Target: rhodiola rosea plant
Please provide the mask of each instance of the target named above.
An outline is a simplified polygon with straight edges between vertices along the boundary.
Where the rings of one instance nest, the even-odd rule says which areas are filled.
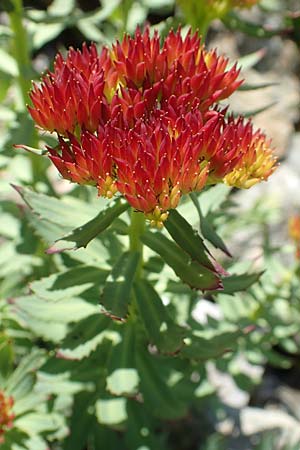
[[[225,253],[229,253],[221,238],[206,224],[202,209],[205,195],[220,206],[231,187],[246,189],[269,177],[276,169],[276,161],[268,139],[245,118],[233,116],[223,102],[242,84],[237,66],[229,66],[227,59],[212,50],[206,50],[197,34],[188,33],[184,38],[180,30],[170,32],[161,44],[158,32],[151,36],[148,28],[143,32],[138,28],[133,38],[125,34],[122,41],[98,51],[95,45],[83,46],[81,50],[70,49],[65,58],[58,53],[53,67],[31,91],[29,112],[40,129],[52,133],[57,142],[44,150],[64,178],[82,186],[82,199],[68,196],[59,199],[21,187],[16,187],[30,208],[28,215],[32,227],[47,244],[47,253],[58,270],[55,275],[31,282],[29,295],[14,299],[14,304],[34,333],[45,341],[53,351],[42,369],[49,374],[66,373],[75,381],[85,383],[85,391],[76,395],[70,417],[71,433],[65,445],[66,449],[82,449],[88,441],[93,449],[98,441],[113,442],[110,448],[118,448],[121,435],[129,449],[145,445],[151,448],[162,448],[151,431],[157,428],[157,419],[172,419],[185,416],[190,405],[206,394],[204,361],[221,356],[234,348],[250,329],[247,322],[236,325],[215,322],[209,330],[194,321],[190,314],[195,299],[206,293],[212,300],[219,292],[232,293],[246,288],[258,278],[259,274],[232,275],[222,268],[205,245],[203,238],[192,226],[189,202],[198,211],[204,236]],[[110,428],[122,431],[120,435],[110,433]]]

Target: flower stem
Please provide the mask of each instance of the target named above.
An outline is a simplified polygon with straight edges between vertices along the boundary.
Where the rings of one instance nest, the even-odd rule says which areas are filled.
[[[137,252],[140,254],[140,258],[138,266],[136,273],[136,278],[139,278],[141,274],[143,263],[143,244],[140,238],[144,231],[145,227],[145,217],[143,213],[137,212],[132,209],[131,214],[131,223],[129,233],[129,248],[131,252]]]
[[[28,99],[28,92],[31,86],[32,70],[28,42],[27,33],[22,21],[23,11],[23,7],[22,0],[12,0],[14,8],[9,14],[10,20],[10,24],[13,34],[13,48],[14,54],[18,67],[19,71],[18,78],[18,82],[21,92],[24,106],[24,110]]]
[[[21,93],[22,101],[22,111],[26,112],[26,105],[28,101],[28,92],[31,87],[31,81],[33,74],[30,51],[28,43],[28,38],[26,29],[23,23],[23,0],[11,0],[13,5],[13,10],[9,14],[10,24],[13,35],[13,39],[12,43],[14,56],[18,67],[18,73],[17,82]],[[29,157],[31,161],[33,183],[44,180],[44,165],[42,159],[38,156],[30,153]],[[37,148],[39,140],[33,123],[28,124],[32,127],[32,132],[28,133],[31,137],[29,144],[32,147]]]

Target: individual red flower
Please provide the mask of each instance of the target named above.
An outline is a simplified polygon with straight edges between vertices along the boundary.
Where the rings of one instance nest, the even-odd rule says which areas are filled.
[[[12,397],[9,397],[5,396],[4,392],[0,390],[0,444],[5,442],[4,441],[4,435],[7,430],[13,426],[13,423],[14,415],[11,410],[13,406],[14,402]]]
[[[59,136],[59,150],[48,147],[50,158],[57,168],[63,177],[79,184],[91,184],[97,186],[100,195],[110,198],[117,192],[115,183],[112,177],[113,169],[113,162],[111,153],[112,137],[104,128],[99,128],[97,136],[87,131],[82,132],[79,140],[76,139],[74,135],[69,134],[68,142]]]
[[[250,122],[245,122],[242,117],[236,122],[236,126],[240,142],[236,144],[240,147],[241,157],[233,170],[225,176],[224,181],[227,184],[234,187],[247,189],[260,182],[268,179],[268,177],[277,169],[277,159],[274,155],[270,142],[260,130],[254,132]]]
[[[106,57],[107,53],[105,48],[99,57],[96,47],[92,44],[88,49],[86,45],[83,45],[82,52],[70,49],[65,61],[60,53],[56,57],[54,65],[54,72],[47,73],[43,78],[40,86],[35,83],[30,95],[34,107],[28,107],[31,116],[40,127],[51,132],[56,131],[58,134],[65,135],[69,132],[73,133],[78,129],[83,127],[91,131],[95,131],[102,122],[107,120],[108,111],[107,102],[104,91],[105,87],[104,72],[104,67],[109,65],[110,59]]]

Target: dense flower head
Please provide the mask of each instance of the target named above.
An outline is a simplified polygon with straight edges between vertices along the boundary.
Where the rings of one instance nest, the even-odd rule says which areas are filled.
[[[268,140],[260,131],[254,131],[250,121],[227,115],[227,108],[221,110],[216,103],[231,95],[240,85],[239,72],[236,66],[229,67],[226,58],[204,48],[198,35],[190,32],[183,38],[180,31],[170,31],[161,47],[157,31],[151,36],[148,28],[142,33],[138,28],[133,38],[126,34],[121,42],[116,42],[111,49],[105,48],[99,53],[94,45],[77,50],[70,49],[65,59],[59,54],[56,58],[53,71],[44,76],[40,85],[34,85],[31,94],[32,106],[29,110],[34,120],[41,128],[58,134],[58,147],[48,149],[50,158],[64,178],[80,184],[91,184],[97,187],[99,194],[110,198],[118,193],[124,196],[135,209],[145,213],[152,225],[161,226],[168,215],[168,210],[176,208],[182,195],[194,191],[200,191],[205,185],[222,182],[241,188],[248,188],[269,176],[275,169],[275,159]]]
[[[12,397],[9,397],[5,396],[4,392],[0,390],[0,444],[4,442],[4,435],[7,430],[12,427],[13,423],[14,415],[12,412],[12,408],[14,403]]]

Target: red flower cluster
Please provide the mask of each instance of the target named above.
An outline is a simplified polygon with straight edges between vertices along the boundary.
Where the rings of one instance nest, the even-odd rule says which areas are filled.
[[[0,444],[4,442],[4,434],[8,429],[12,427],[13,419],[14,419],[14,415],[11,411],[11,409],[14,403],[12,397],[5,397],[4,393],[0,390]]]
[[[64,60],[60,54],[56,57],[54,71],[44,77],[40,86],[35,85],[31,93],[32,107],[28,107],[32,117],[41,128],[58,133],[60,146],[49,150],[50,157],[64,178],[75,182],[96,185],[100,195],[110,198],[119,191],[135,209],[145,212],[153,225],[161,226],[167,215],[168,210],[176,207],[182,195],[189,192],[201,190],[206,183],[224,182],[233,186],[247,188],[270,175],[275,169],[275,159],[263,133],[253,131],[251,123],[241,119],[226,118],[226,110],[218,110],[215,103],[230,96],[242,82],[238,80],[239,72],[235,66],[228,68],[228,61],[214,51],[206,51],[197,34],[189,34],[183,39],[180,30],[176,32],[170,31],[161,48],[157,32],[151,38],[148,29],[142,33],[138,28],[133,39],[126,35],[110,49],[104,48],[99,55],[95,46],[83,47],[82,51],[71,49]]]

